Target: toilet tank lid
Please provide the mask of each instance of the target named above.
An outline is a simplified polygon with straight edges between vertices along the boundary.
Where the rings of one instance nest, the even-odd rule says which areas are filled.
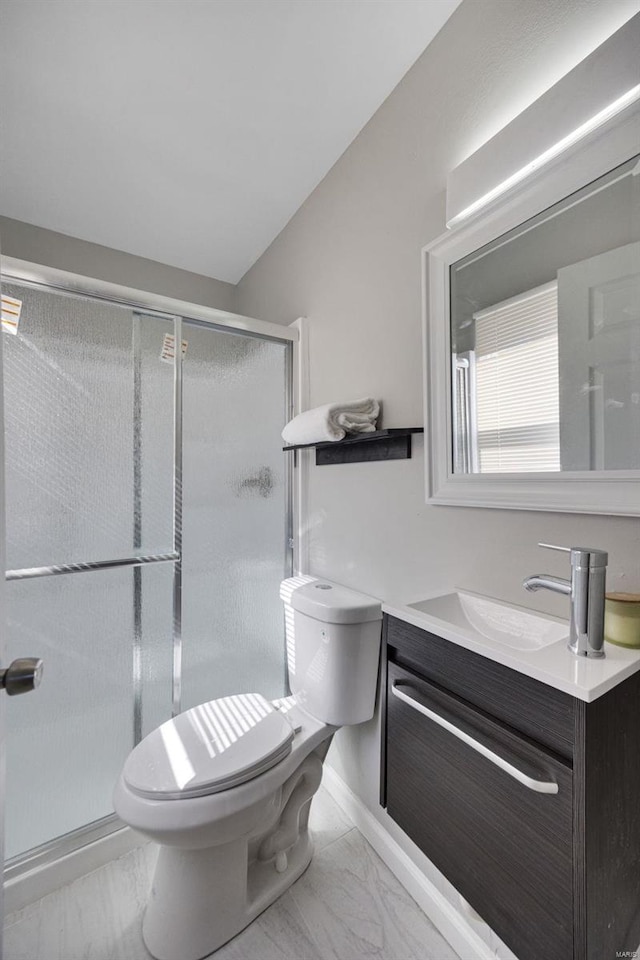
[[[375,621],[382,619],[382,609],[380,601],[327,580],[318,579],[294,588],[289,601],[293,609],[321,621],[342,624]]]

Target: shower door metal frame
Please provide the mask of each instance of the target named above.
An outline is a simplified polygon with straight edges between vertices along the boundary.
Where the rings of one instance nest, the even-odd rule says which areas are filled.
[[[132,311],[132,352],[134,375],[134,402],[133,553],[130,557],[8,570],[5,575],[6,581],[111,569],[131,566],[133,573],[133,635],[132,639],[133,739],[135,745],[142,737],[142,566],[149,564],[173,562],[172,693],[172,717],[180,712],[182,677],[182,410],[183,387],[182,366],[182,322],[231,334],[282,343],[285,347],[284,418],[289,420],[294,414],[294,344],[299,339],[297,329],[278,325],[127,288],[2,256],[2,279],[6,282],[80,299],[104,301]],[[174,358],[173,487],[173,544],[170,553],[140,554],[142,536],[140,446],[141,388],[140,315],[174,322]],[[5,883],[36,869],[43,868],[91,843],[126,828],[114,812],[6,861],[4,872]],[[286,578],[293,572],[297,544],[293,524],[293,464],[285,462],[285,517],[283,573]],[[284,674],[286,679],[286,661],[284,657]]]

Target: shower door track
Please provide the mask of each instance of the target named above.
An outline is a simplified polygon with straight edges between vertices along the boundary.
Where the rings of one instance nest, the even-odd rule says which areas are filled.
[[[107,301],[133,310],[132,348],[134,367],[134,418],[141,413],[139,388],[141,382],[139,324],[139,314],[173,321],[175,346],[182,343],[182,325],[184,321],[222,332],[283,343],[287,349],[285,368],[285,411],[287,420],[294,414],[294,397],[293,344],[299,340],[298,330],[161,296],[150,294],[2,256],[2,279],[33,288],[46,289],[76,298]],[[4,579],[11,581],[129,567],[133,568],[133,630],[132,659],[134,744],[142,737],[142,639],[141,568],[148,564],[173,563],[173,623],[172,716],[180,712],[182,676],[182,377],[182,350],[174,349],[174,410],[173,541],[171,552],[139,555],[142,543],[141,504],[141,476],[138,464],[134,471],[133,555],[129,557],[7,570]],[[112,813],[11,858],[4,864],[4,881],[16,881],[125,828],[118,816]],[[293,499],[292,465],[288,460],[285,475],[286,492],[284,577],[292,575],[294,560]],[[134,465],[140,444],[140,431],[134,429]]]
[[[33,848],[10,859],[5,862],[3,878],[5,884],[19,880],[26,875],[53,865],[63,857],[74,854],[89,844],[96,842],[127,828],[115,813],[91,822]]]

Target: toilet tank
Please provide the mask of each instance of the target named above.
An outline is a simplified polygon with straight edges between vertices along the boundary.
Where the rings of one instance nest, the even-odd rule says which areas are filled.
[[[281,592],[284,601],[287,625],[287,657],[291,690],[304,710],[323,722],[338,726],[361,723],[371,718],[374,712],[381,641],[382,609],[379,601],[330,581],[299,577],[283,581]]]

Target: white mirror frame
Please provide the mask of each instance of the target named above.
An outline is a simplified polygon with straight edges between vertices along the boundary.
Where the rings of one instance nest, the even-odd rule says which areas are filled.
[[[452,458],[451,374],[449,276],[451,265],[622,163],[639,151],[638,127],[626,117],[610,126],[604,134],[579,145],[469,222],[443,235],[423,249],[423,309],[425,428],[428,435],[425,444],[426,501],[433,504],[631,516],[640,516],[640,470],[505,474],[454,474]]]

